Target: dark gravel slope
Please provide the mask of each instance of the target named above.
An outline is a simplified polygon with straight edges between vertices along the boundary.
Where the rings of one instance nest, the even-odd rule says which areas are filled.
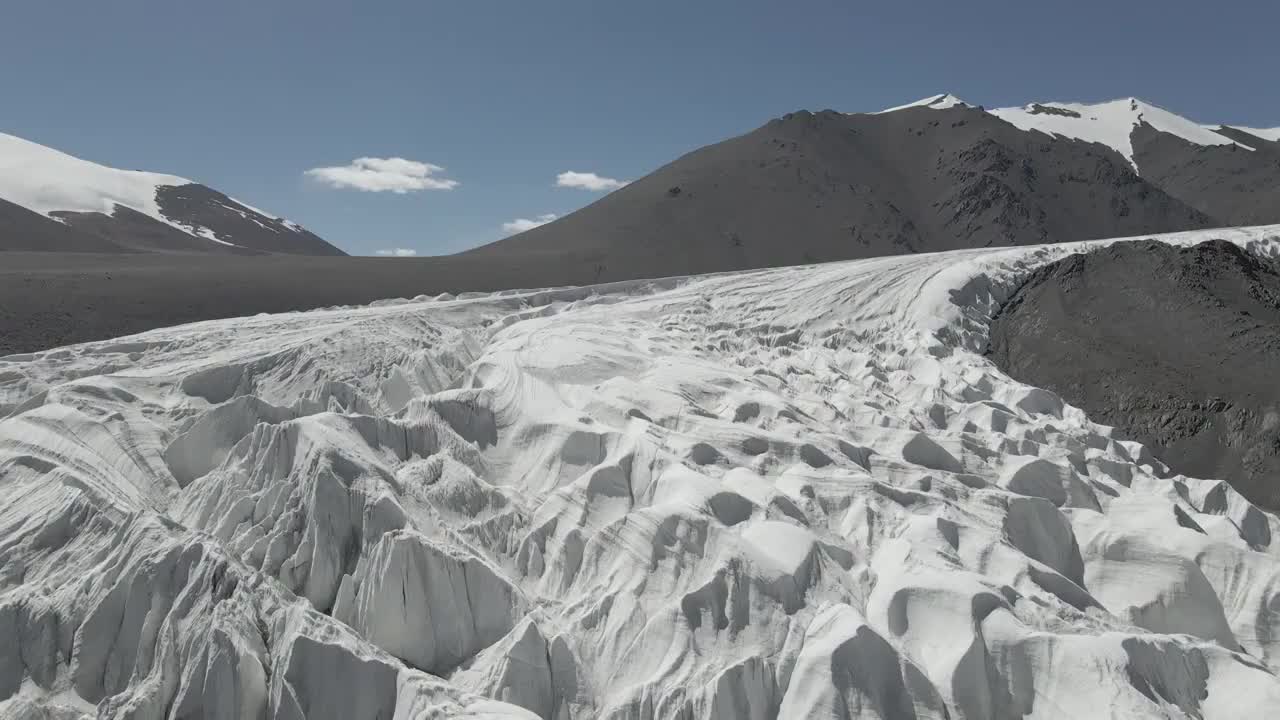
[[[1115,426],[1123,436],[1146,443],[1172,470],[1194,476],[1225,479],[1259,506],[1280,510],[1280,385],[1274,377],[1280,362],[1280,266],[1221,240],[1182,249],[1149,241],[1116,244],[1088,254],[1074,255],[1040,269],[1011,298],[994,321],[988,354],[1012,378],[1057,392],[1099,422]]]
[[[0,251],[92,252],[101,253],[126,252],[125,248],[102,236],[73,227],[0,198]]]
[[[379,299],[518,288],[531,288],[581,283],[580,264],[550,257],[544,261],[515,262],[485,258],[392,258],[279,255],[185,255],[173,253],[36,253],[12,252],[0,254],[0,356],[107,338],[194,321],[372,302]]]

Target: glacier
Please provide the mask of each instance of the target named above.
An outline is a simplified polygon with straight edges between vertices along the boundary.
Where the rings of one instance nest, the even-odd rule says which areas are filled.
[[[1118,438],[1052,393],[1012,381],[982,356],[989,321],[1001,303],[1037,266],[1113,241],[974,250],[594,286],[431,297],[193,324],[0,360],[0,718],[886,718],[1265,717],[1280,714],[1280,519],[1253,506],[1223,482],[1167,474],[1146,447]],[[1280,256],[1280,225],[1160,235],[1171,244],[1224,238],[1268,256]]]

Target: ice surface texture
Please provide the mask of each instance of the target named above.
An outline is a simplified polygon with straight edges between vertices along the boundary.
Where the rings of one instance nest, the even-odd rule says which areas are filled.
[[[1213,479],[1157,479],[1152,455],[1047,392],[1013,382],[982,357],[988,321],[1003,299],[1033,270],[1089,243],[911,256],[573,289],[511,292],[209,322],[0,360],[0,716],[67,718],[406,718],[451,717],[760,718],[1267,717],[1280,711],[1280,523]],[[1265,253],[1280,253],[1280,226],[1169,235],[1178,244],[1219,236]]]

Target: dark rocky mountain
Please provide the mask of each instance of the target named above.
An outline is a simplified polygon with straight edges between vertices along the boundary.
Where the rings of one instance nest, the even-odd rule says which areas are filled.
[[[1135,128],[1132,136],[1136,162],[1143,177],[1168,193],[1209,216],[1220,226],[1239,226],[1274,223],[1280,220],[1280,142],[1274,142],[1229,128],[1222,128],[1217,132],[1238,141],[1241,145],[1198,145],[1172,134],[1160,132],[1147,124]]]
[[[219,192],[200,184],[193,183],[179,186],[160,186],[156,199],[161,211],[165,216],[185,225],[214,229],[219,239],[256,252],[314,255],[345,255],[342,251],[296,224],[283,219],[265,216],[261,212],[243,205]]]
[[[557,221],[468,252],[472,255],[517,258],[551,254],[579,266],[584,280],[705,272],[959,248],[1055,242],[1280,221],[1280,172],[1271,142],[1266,151],[1237,147],[1232,140],[1136,100],[1105,103],[1100,114],[1083,114],[1069,106],[1035,104],[1024,109],[990,112],[941,95],[931,101],[875,114],[795,112],[747,134],[693,152]],[[1076,136],[1033,129],[1046,118],[1080,130]],[[1112,146],[1089,138],[1111,136],[1130,122],[1131,137]],[[1204,147],[1177,135],[1220,144]],[[1157,130],[1147,119],[1174,130]]]
[[[1117,244],[1085,254],[1073,255],[1039,269],[1016,291],[997,316],[991,329],[989,357],[1012,378],[1056,392],[1099,422],[1115,426],[1121,435],[1148,445],[1173,471],[1197,477],[1225,479],[1255,504],[1274,511],[1280,508],[1280,386],[1274,381],[1276,360],[1280,355],[1280,266],[1228,242],[1216,240],[1184,248],[1151,241]]]

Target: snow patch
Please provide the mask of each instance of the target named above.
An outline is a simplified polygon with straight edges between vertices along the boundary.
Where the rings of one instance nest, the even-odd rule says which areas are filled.
[[[987,111],[1023,130],[1043,132],[1047,134],[1103,144],[1115,150],[1136,167],[1131,139],[1134,128],[1144,122],[1157,130],[1175,135],[1197,145],[1207,146],[1236,144],[1247,149],[1252,149],[1167,110],[1135,98],[1125,98],[1094,104],[1045,102],[1029,104],[1023,107],[1000,108]]]
[[[258,208],[235,198],[228,198],[238,205],[251,213],[248,218],[253,220],[266,229],[271,229],[278,232],[276,229],[262,224],[255,216],[266,218],[277,222],[294,232],[305,232],[305,228],[299,224],[288,219]]]
[[[873,114],[883,114],[915,107],[927,107],[933,109],[947,109],[957,107],[973,107],[960,99],[950,94],[940,94],[921,99],[910,103],[889,108],[879,111]]]
[[[123,205],[164,223],[172,225],[161,213],[156,200],[156,189],[161,186],[180,186],[193,182],[182,177],[148,172],[119,170],[87,161],[11,135],[0,134],[0,197],[31,210],[45,215],[57,211],[112,214],[116,205]]]

